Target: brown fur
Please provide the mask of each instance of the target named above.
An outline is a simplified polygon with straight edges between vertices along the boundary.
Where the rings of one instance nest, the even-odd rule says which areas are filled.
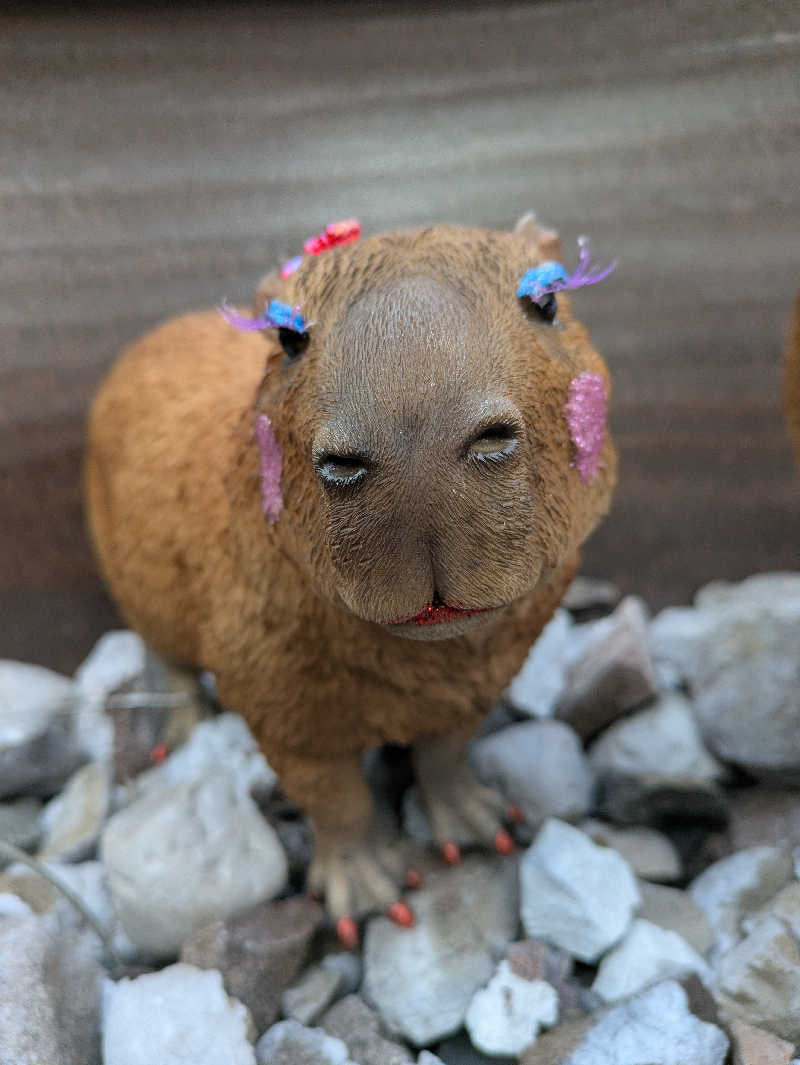
[[[798,466],[800,468],[800,291],[798,291],[788,337],[785,359],[784,400],[789,433]]]
[[[519,668],[531,643],[551,615],[577,566],[579,546],[608,508],[615,475],[615,453],[608,438],[598,476],[586,486],[571,465],[573,451],[564,412],[569,382],[582,370],[608,375],[564,297],[559,296],[559,326],[527,319],[514,295],[519,278],[538,258],[529,236],[436,226],[425,230],[375,237],[307,260],[286,284],[271,276],[259,294],[299,303],[313,326],[309,350],[289,364],[273,331],[242,335],[212,310],[183,316],[162,326],[129,348],[109,374],[92,406],[86,474],[89,521],[102,569],[125,617],[157,650],[215,672],[222,701],[245,716],[290,795],[309,808],[321,833],[364,822],[367,802],[351,771],[365,747],[472,728]],[[508,605],[447,640],[433,629],[413,633],[430,639],[401,639],[383,623],[419,612],[434,597],[475,607]],[[258,412],[268,413],[282,446],[284,512],[273,526],[261,514],[259,460],[253,426]],[[488,417],[519,421],[519,449],[500,465],[473,463],[464,449]],[[370,457],[370,475],[354,490],[330,491],[319,482],[313,460],[320,450],[355,450]]]

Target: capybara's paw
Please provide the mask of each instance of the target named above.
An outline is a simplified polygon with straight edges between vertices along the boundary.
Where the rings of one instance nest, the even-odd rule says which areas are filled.
[[[467,764],[465,745],[456,738],[438,738],[415,746],[414,754],[419,786],[430,819],[433,836],[446,862],[453,865],[460,860],[460,844],[476,843],[489,846],[502,854],[512,854],[515,849],[514,841],[504,826],[504,820],[519,820],[519,808],[509,804],[497,791],[480,783]]]
[[[315,856],[309,872],[309,887],[314,894],[324,899],[327,911],[335,923],[340,940],[346,948],[353,949],[358,943],[357,919],[370,912],[382,911],[399,925],[409,926],[414,923],[413,910],[400,896],[404,888],[420,886],[419,872],[409,864],[407,850],[374,827],[365,833],[336,837],[318,833],[315,842]]]

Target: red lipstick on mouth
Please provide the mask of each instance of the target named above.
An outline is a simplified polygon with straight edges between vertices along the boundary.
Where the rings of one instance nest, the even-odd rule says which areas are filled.
[[[455,604],[443,603],[434,603],[427,606],[416,615],[395,619],[389,623],[393,625],[412,624],[420,626],[428,626],[463,618],[493,610],[493,607],[475,608],[464,608]]]

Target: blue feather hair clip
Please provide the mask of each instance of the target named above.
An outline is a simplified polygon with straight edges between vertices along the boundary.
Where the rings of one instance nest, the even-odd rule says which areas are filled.
[[[306,333],[310,325],[300,312],[299,307],[292,307],[274,298],[260,317],[254,319],[241,315],[225,302],[221,308],[221,312],[226,321],[240,331],[257,331],[273,328],[286,329],[299,334]]]
[[[589,237],[584,236],[578,237],[579,257],[578,265],[572,274],[568,274],[564,266],[560,263],[553,261],[546,261],[528,270],[520,281],[517,291],[517,297],[527,297],[537,304],[550,295],[565,289],[574,289],[601,282],[617,267],[618,259],[604,267],[593,267],[591,263],[591,250]]]

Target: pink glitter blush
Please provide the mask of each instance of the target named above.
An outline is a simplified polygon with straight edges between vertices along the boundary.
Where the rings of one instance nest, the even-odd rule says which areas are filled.
[[[568,399],[565,409],[571,437],[576,449],[576,456],[572,465],[577,469],[582,481],[586,483],[596,475],[605,440],[605,431],[607,411],[607,394],[604,380],[600,375],[584,372],[572,380],[569,387]]]
[[[283,508],[283,503],[280,486],[282,467],[282,448],[276,437],[269,417],[265,414],[260,414],[256,422],[256,436],[260,452],[261,462],[262,511],[269,524],[275,524]]]

